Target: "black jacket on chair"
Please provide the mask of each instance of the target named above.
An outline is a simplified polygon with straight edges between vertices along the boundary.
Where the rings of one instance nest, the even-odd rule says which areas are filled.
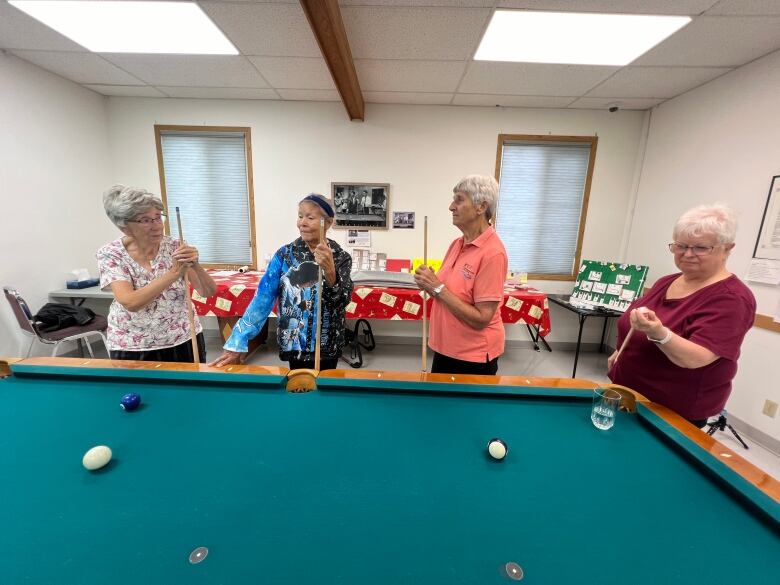
[[[67,327],[84,325],[92,321],[96,314],[91,310],[87,308],[61,303],[46,303],[33,318],[39,331],[45,332],[56,331]]]

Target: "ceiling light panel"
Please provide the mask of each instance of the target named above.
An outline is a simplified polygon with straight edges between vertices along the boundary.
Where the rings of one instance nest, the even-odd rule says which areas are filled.
[[[688,16],[664,16],[617,14],[575,13],[498,10],[494,14],[476,53],[475,60],[592,65],[624,66],[630,63],[691,21]]]
[[[12,5],[77,43],[94,52],[115,53],[210,54],[235,55],[239,52],[198,6],[191,2],[111,1],[56,0],[51,1],[8,0]]]

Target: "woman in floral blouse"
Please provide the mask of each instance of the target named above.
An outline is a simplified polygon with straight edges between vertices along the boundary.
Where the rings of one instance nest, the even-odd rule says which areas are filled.
[[[165,235],[163,229],[163,202],[149,191],[116,184],[103,194],[104,206],[107,216],[122,231],[123,236],[101,248],[97,253],[101,289],[111,289],[115,297],[108,315],[108,348],[111,359],[184,362],[193,362],[185,285],[183,277],[186,273],[195,289],[204,297],[212,296],[216,291],[215,283],[198,262],[198,249]],[[199,361],[205,362],[205,347],[201,325],[195,315],[195,325],[199,350]]]
[[[324,217],[326,231],[333,224],[334,212],[329,201],[321,195],[311,193],[299,203],[297,226],[301,237],[277,250],[258,286],[256,294],[244,315],[236,324],[230,337],[225,344],[223,354],[209,365],[218,366],[239,363],[243,353],[248,352],[248,341],[258,335],[274,307],[278,302],[278,325],[277,334],[281,360],[289,362],[291,369],[313,368],[316,338],[317,281],[319,267],[323,270],[322,302],[321,353],[320,370],[335,369],[344,343],[345,309],[350,300],[353,286],[350,276],[352,259],[334,240],[319,241],[320,219]]]

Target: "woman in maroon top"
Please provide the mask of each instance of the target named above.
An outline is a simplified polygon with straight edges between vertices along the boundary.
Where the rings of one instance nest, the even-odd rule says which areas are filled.
[[[668,407],[701,428],[709,417],[720,413],[730,394],[743,338],[753,324],[756,307],[755,299],[749,288],[726,269],[726,261],[735,244],[736,223],[733,210],[717,204],[693,208],[679,218],[673,230],[673,242],[668,245],[680,272],[660,278],[646,295],[633,303],[618,322],[617,348],[621,346],[631,327],[636,330],[617,360],[617,351],[608,358],[609,377],[614,382],[636,390],[651,400]]]

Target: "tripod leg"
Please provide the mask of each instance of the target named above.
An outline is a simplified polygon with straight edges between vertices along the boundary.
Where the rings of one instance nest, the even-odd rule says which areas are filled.
[[[745,449],[749,449],[748,445],[747,445],[741,437],[733,427],[732,425],[728,424],[727,425],[728,427],[737,440],[740,442]]]

